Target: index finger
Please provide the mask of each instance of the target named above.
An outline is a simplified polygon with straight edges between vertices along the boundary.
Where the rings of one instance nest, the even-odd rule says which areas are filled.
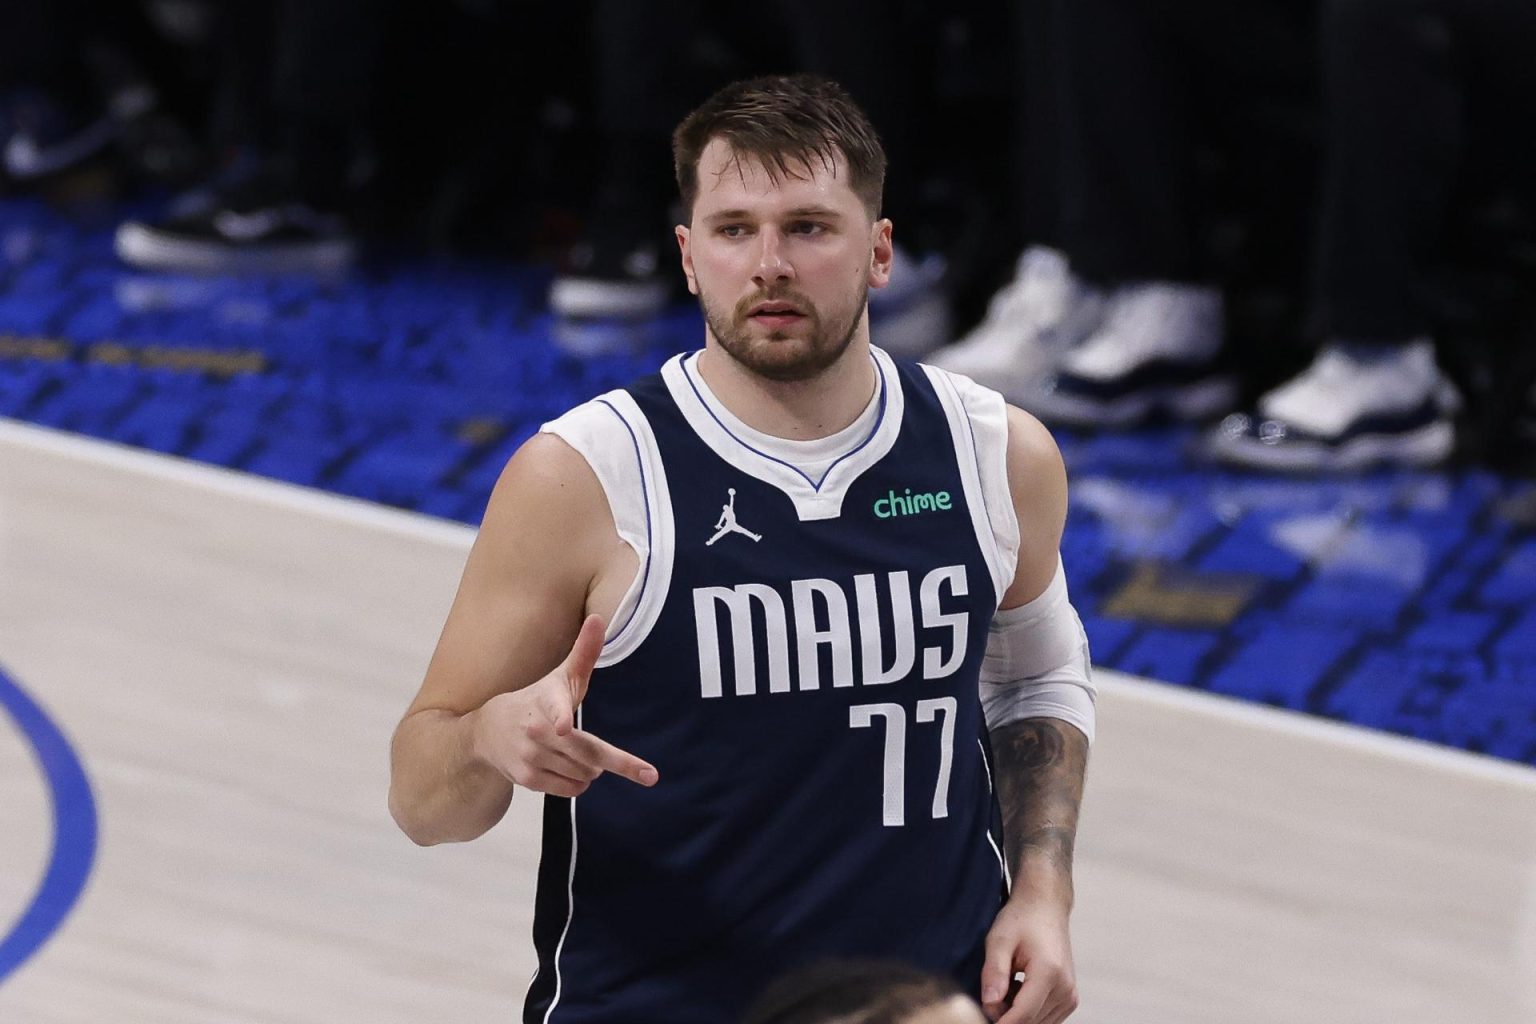
[[[567,752],[577,760],[606,772],[612,772],[640,785],[649,787],[655,784],[659,777],[657,770],[647,762],[585,731],[577,730],[571,734],[572,746]]]

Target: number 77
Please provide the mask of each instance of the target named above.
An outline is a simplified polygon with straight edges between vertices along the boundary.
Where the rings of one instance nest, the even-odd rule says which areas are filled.
[[[870,727],[877,717],[885,722],[882,810],[884,826],[901,826],[905,824],[906,710],[901,704],[879,703],[849,707],[849,724],[851,728]],[[940,763],[931,812],[934,820],[948,816],[947,802],[953,759],[955,723],[959,703],[954,696],[921,700],[916,705],[915,718],[918,723],[932,722],[942,711]]]

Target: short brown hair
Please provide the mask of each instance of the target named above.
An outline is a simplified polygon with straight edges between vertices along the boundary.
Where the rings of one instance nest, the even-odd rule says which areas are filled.
[[[697,167],[702,153],[712,139],[723,139],[737,158],[756,158],[776,184],[780,175],[796,176],[792,163],[812,168],[817,161],[829,169],[840,152],[848,167],[849,183],[874,218],[880,215],[887,158],[877,134],[863,111],[840,85],[816,74],[758,77],[726,85],[687,116],[673,132],[674,165],[680,196],[690,218],[699,189]]]

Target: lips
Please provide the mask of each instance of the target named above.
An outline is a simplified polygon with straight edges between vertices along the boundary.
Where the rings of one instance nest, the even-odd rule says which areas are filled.
[[[752,307],[748,315],[755,318],[771,318],[776,319],[790,317],[800,317],[805,315],[798,307],[791,303],[779,301],[761,302]]]

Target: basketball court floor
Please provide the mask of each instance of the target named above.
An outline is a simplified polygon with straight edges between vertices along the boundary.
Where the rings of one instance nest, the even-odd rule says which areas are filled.
[[[418,850],[394,828],[386,809],[388,735],[421,678],[473,534],[464,525],[0,419],[0,1022],[23,1024],[324,1024],[514,1020],[533,965],[529,933],[538,832],[537,799],[521,793],[502,825],[474,844]],[[1074,936],[1085,1024],[1527,1024],[1536,1019],[1536,769],[1103,671],[1100,717],[1079,842]]]

